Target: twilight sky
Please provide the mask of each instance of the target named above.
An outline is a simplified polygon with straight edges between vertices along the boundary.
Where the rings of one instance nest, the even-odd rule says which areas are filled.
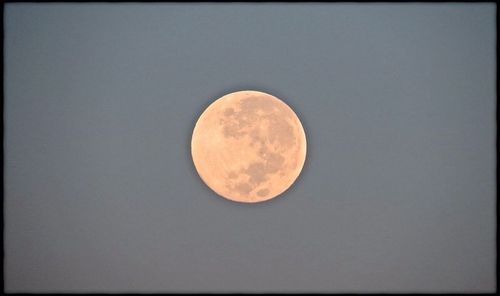
[[[5,5],[4,105],[5,189],[4,199],[5,285],[7,292],[479,292],[492,292],[495,288],[495,132],[496,33],[494,4],[106,4],[10,4]],[[303,123],[308,142],[306,164],[299,179],[283,196],[261,204],[237,204],[219,197],[202,182],[194,169],[189,147],[195,121],[208,104],[228,92],[251,89],[272,93],[290,105]]]

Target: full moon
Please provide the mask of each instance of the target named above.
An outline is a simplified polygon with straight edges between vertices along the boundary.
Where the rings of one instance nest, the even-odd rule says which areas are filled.
[[[218,99],[208,106],[196,122],[192,135],[191,146],[191,153],[196,170],[205,184],[222,197],[236,202],[251,203],[261,202],[274,198],[288,189],[298,177],[304,165],[306,154],[306,136],[300,120],[291,108],[281,100],[269,94],[263,92],[246,90],[230,93]]]

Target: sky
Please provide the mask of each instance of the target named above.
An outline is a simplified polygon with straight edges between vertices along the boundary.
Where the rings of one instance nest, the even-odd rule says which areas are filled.
[[[496,37],[494,4],[421,4],[318,4],[250,3],[132,4],[86,3],[74,4],[6,3],[4,21],[4,273],[6,292],[495,292],[495,272],[496,190],[495,179]],[[191,135],[197,118],[210,103],[229,92],[248,89],[268,92],[285,101],[299,117],[307,134],[307,159],[299,179],[283,195],[262,204],[239,204],[219,197],[205,185],[195,171],[190,152]]]

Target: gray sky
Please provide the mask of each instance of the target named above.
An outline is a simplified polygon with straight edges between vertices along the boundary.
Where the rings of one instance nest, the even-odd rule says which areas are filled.
[[[7,4],[5,8],[5,286],[7,292],[307,292],[493,292],[495,285],[495,4],[32,4]],[[284,100],[298,114],[308,136],[307,161],[299,179],[283,196],[261,204],[237,204],[219,197],[203,184],[192,164],[189,145],[195,120],[209,103],[227,93],[245,88],[268,92]]]

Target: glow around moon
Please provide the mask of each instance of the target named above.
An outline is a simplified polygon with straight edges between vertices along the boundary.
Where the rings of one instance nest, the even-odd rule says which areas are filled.
[[[304,165],[306,154],[306,139],[304,130],[298,117],[289,106],[279,99],[269,94],[256,91],[239,91],[224,96],[209,105],[199,118],[194,128],[191,144],[191,152],[195,167],[202,180],[214,191],[223,197],[236,202],[254,203],[268,200],[277,196],[290,187],[299,175]]]

